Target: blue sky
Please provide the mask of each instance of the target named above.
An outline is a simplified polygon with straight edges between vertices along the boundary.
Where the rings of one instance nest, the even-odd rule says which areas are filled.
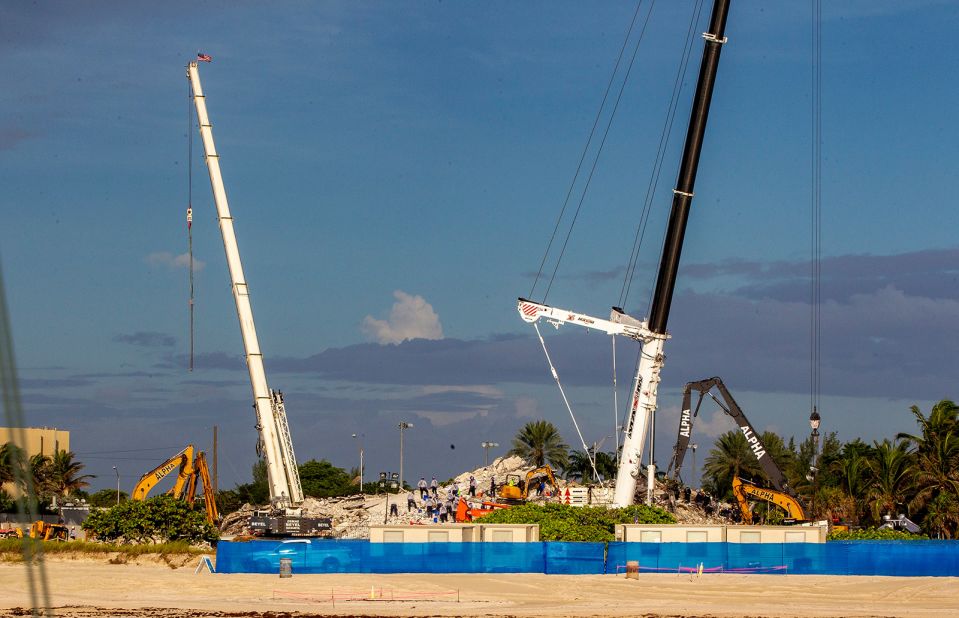
[[[514,298],[528,293],[636,3],[450,3],[99,3],[48,2],[0,6],[0,65],[7,85],[0,93],[0,248],[29,423],[70,429],[73,448],[106,488],[117,464],[128,489],[142,472],[189,441],[209,449],[211,425],[221,427],[221,486],[247,479],[255,436],[241,345],[205,168],[194,157],[194,246],[197,259],[197,371],[185,371],[188,346],[185,209],[187,197],[187,86],[183,66],[199,49],[215,58],[201,70],[271,385],[285,391],[298,459],[326,458],[343,467],[357,463],[354,433],[364,434],[369,472],[398,468],[397,421],[412,421],[405,476],[449,476],[481,462],[483,439],[506,445],[522,422],[549,417],[572,443],[576,437],[531,331],[515,314]],[[959,10],[951,1],[851,1],[823,6],[823,424],[843,437],[875,439],[912,429],[907,406],[955,396],[955,342],[959,340],[957,213],[953,187],[959,144],[952,106],[959,97],[952,42]],[[674,305],[657,433],[659,462],[668,461],[681,385],[689,380],[720,374],[756,423],[801,438],[809,412],[810,20],[808,5],[733,2]],[[600,316],[617,302],[693,3],[659,1],[656,6],[549,302]],[[613,429],[609,340],[564,328],[548,340],[589,442]],[[697,39],[627,309],[639,317],[646,312],[701,49]],[[707,410],[701,442],[730,426]],[[628,382],[633,351],[621,344],[620,385]]]

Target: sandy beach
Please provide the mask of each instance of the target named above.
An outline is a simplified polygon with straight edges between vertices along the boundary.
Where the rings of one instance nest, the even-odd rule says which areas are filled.
[[[45,565],[54,615],[69,617],[104,616],[181,616],[194,618],[232,616],[526,616],[705,616],[742,617],[949,616],[959,614],[959,581],[955,578],[908,578],[763,575],[641,575],[639,580],[628,580],[623,576],[565,576],[534,574],[390,574],[296,575],[282,579],[274,575],[194,573],[194,563],[176,568],[143,560],[141,564],[108,564],[86,560],[51,560]],[[20,616],[31,606],[26,568],[20,563],[0,563],[3,588],[0,616]]]

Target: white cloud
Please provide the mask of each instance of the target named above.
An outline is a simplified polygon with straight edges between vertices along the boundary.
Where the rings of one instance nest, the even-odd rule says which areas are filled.
[[[387,320],[378,320],[369,315],[364,318],[362,325],[362,331],[370,338],[381,344],[395,344],[412,339],[419,339],[438,340],[443,338],[442,326],[437,315],[430,304],[422,297],[418,295],[414,296],[397,289],[394,293],[396,301],[393,305]]]
[[[152,266],[164,266],[171,269],[185,268],[189,268],[190,258],[188,253],[174,255],[169,252],[154,252],[146,256],[145,261]],[[194,271],[201,271],[204,267],[206,263],[194,257],[193,261]]]

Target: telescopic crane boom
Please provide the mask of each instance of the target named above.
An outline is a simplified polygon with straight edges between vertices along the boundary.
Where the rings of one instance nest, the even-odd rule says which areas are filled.
[[[231,280],[231,285],[245,350],[246,359],[253,393],[259,436],[258,448],[266,462],[269,493],[273,507],[279,509],[296,509],[304,499],[281,392],[269,389],[254,323],[248,287],[244,275],[237,242],[212,133],[212,125],[209,118],[196,62],[190,62],[187,72],[191,85],[202,140]]]
[[[614,308],[614,315],[618,312],[633,322],[640,329],[636,336],[621,333],[605,332],[628,335],[642,343],[642,351],[635,375],[629,411],[623,430],[622,454],[618,468],[613,502],[615,506],[626,506],[634,503],[644,446],[654,419],[660,374],[665,362],[663,347],[668,336],[667,324],[694,188],[710,105],[722,47],[726,43],[725,30],[730,0],[714,0],[709,29],[703,35],[705,45],[678,177],[674,191],[669,221],[648,321],[641,322]],[[519,299],[519,311],[524,320],[534,323],[544,312],[532,306],[528,314],[524,312],[525,299]],[[651,502],[655,476],[655,466],[651,451],[647,475],[647,502]],[[574,322],[590,328],[594,327],[572,317],[566,321],[551,315],[555,323]]]

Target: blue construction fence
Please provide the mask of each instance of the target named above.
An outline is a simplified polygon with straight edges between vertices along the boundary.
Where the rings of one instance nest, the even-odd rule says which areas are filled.
[[[605,569],[605,543],[599,543],[371,543],[366,540],[291,539],[283,541],[218,542],[216,572],[225,573],[278,573],[281,558],[291,559],[293,573],[503,573],[596,574],[603,574]]]
[[[278,573],[281,559],[289,559],[294,573],[309,574],[338,573],[495,573],[612,574],[623,571],[628,562],[637,561],[640,572],[682,572],[701,569],[705,572],[909,576],[959,576],[959,541],[848,541],[820,544],[652,543],[574,543],[552,542],[514,543],[371,543],[365,540],[289,539],[218,543],[216,570],[221,573]]]

